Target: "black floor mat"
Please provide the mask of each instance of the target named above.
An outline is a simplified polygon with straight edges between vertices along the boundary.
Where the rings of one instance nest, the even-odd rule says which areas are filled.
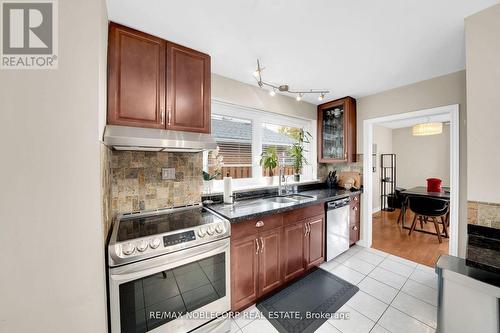
[[[306,333],[313,332],[323,324],[329,318],[327,314],[333,314],[355,294],[359,291],[358,287],[322,269],[318,269],[313,272],[273,295],[261,302],[256,306],[280,333]]]

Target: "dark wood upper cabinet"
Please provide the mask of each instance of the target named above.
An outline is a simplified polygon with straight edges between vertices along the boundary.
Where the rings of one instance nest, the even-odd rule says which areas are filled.
[[[165,107],[165,59],[166,43],[162,39],[131,29],[110,22],[109,30],[108,69],[108,107],[107,120],[108,124],[156,128],[165,128],[163,116]]]
[[[111,22],[109,28],[108,57],[108,124],[198,132],[203,133],[210,133],[211,72],[209,55],[167,41]]]
[[[356,162],[356,100],[350,96],[340,99],[322,104],[317,107],[318,117],[318,161],[321,163]]]
[[[257,244],[258,240],[255,236],[249,236],[235,240],[231,240],[231,295],[232,309],[235,310],[239,309],[253,303],[258,298],[258,282],[259,274]]]
[[[325,238],[325,229],[324,216],[322,215],[310,219],[306,222],[309,230],[306,238],[305,251],[306,264],[306,268],[309,269],[315,266],[319,266],[324,260]]]
[[[167,128],[174,130],[199,132],[206,133],[210,133],[210,100],[211,96],[210,87],[210,56],[185,47],[168,42],[167,47]]]

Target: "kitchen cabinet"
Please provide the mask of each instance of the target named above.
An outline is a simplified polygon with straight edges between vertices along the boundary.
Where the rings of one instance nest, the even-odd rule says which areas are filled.
[[[232,310],[236,311],[245,307],[255,302],[257,298],[263,296],[281,285],[283,281],[281,270],[281,256],[282,214],[276,214],[263,217],[256,220],[251,220],[234,224],[232,225],[231,236],[231,294]]]
[[[350,96],[340,99],[322,104],[317,107],[318,141],[318,159],[319,163],[356,162],[356,100]]]
[[[261,298],[280,287],[286,282],[291,281],[305,274],[307,270],[322,263],[324,259],[324,208],[323,204],[320,204],[294,210],[280,214],[271,214],[257,219],[231,224],[231,299],[233,311],[238,311],[254,303]]]
[[[360,196],[361,195],[357,194],[351,197],[350,208],[350,227],[349,225],[350,231],[350,245],[354,245],[360,238]]]
[[[167,43],[167,124],[167,128],[172,130],[189,131],[205,133],[210,133],[210,100],[211,96],[210,87],[211,75],[210,64],[210,57],[200,52],[172,43]]]
[[[283,253],[284,269],[284,280],[287,281],[291,280],[303,274],[306,268],[304,264],[304,255],[306,232],[306,227],[303,221],[295,224],[287,225],[284,228],[284,249]]]
[[[165,80],[166,42],[159,38],[112,23],[109,27],[108,56],[108,109],[107,120],[108,124],[157,128],[164,128],[165,92]]]
[[[319,266],[324,260],[325,240],[325,230],[324,215],[320,215],[310,219],[305,222],[307,233],[305,240],[305,259],[306,257],[305,265],[307,269],[309,269],[315,266]]]
[[[260,246],[259,267],[259,296],[262,296],[280,286],[282,282],[281,271],[281,236],[282,232],[281,228],[276,228],[271,230],[265,231],[259,233]]]
[[[110,22],[109,31],[108,56],[108,124],[208,133],[210,132],[210,115],[211,81],[210,56],[177,44]]]

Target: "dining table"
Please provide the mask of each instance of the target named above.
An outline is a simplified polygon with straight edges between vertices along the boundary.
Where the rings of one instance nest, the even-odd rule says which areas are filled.
[[[409,230],[411,227],[406,225],[406,212],[407,208],[405,203],[406,201],[406,197],[411,196],[423,196],[427,197],[443,199],[449,201],[450,201],[450,187],[443,187],[440,192],[432,192],[428,191],[426,186],[417,186],[412,188],[406,189],[400,192],[400,194],[403,200],[402,211],[403,209],[402,216],[402,227]],[[436,235],[436,233],[425,230],[415,229],[415,231]],[[446,237],[445,234],[441,236]]]

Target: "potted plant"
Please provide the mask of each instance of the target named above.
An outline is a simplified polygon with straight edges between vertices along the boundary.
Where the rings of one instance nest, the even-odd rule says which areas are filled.
[[[219,154],[219,148],[217,145],[217,148],[209,153],[209,160],[213,161],[213,173],[211,174],[207,171],[203,170],[204,190],[204,194],[211,194],[213,187],[213,180],[220,176],[222,168],[223,160],[223,156]]]
[[[272,146],[270,146],[265,149],[261,154],[260,165],[262,166],[269,171],[269,177],[266,177],[267,186],[268,185],[272,185],[273,181],[273,171],[278,165],[278,159],[277,148]]]
[[[289,151],[290,156],[293,160],[294,178],[296,182],[300,181],[300,176],[303,166],[308,163],[308,162],[304,155],[308,151],[304,149],[304,144],[310,142],[309,140],[311,137],[310,133],[301,129],[296,135],[296,142],[290,146]]]

